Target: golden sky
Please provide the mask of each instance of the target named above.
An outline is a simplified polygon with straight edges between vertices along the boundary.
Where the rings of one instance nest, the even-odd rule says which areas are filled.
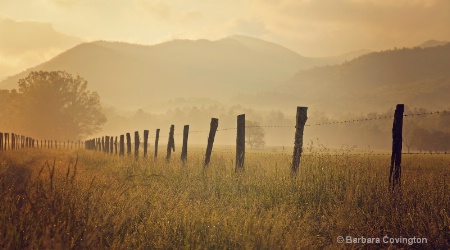
[[[283,45],[305,56],[323,56],[336,55],[358,49],[382,50],[397,47],[412,47],[430,39],[450,41],[450,0],[168,0],[164,1],[154,0],[0,0],[0,77],[23,70],[49,59],[58,53],[82,41],[104,40],[119,41],[143,44],[154,44],[173,39],[199,39],[203,38],[213,40],[236,34],[252,36]]]

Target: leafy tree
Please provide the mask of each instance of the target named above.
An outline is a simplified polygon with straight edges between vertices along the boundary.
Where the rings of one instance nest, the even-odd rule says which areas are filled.
[[[75,77],[68,73],[63,71],[54,71],[50,72],[41,71],[37,72],[31,72],[26,78],[19,80],[19,93],[21,96],[19,121],[20,119],[21,131],[29,135],[42,138],[77,139],[87,136],[99,131],[106,120],[105,116],[101,113],[100,96],[95,92],[91,92],[87,90],[87,81],[79,76]]]
[[[247,120],[245,121],[246,125],[246,130],[245,134],[247,146],[248,144],[252,150],[255,146],[255,148],[260,148],[264,147],[265,143],[264,139],[265,135],[263,128],[262,128],[258,122],[254,121],[249,121]]]
[[[19,96],[16,90],[9,91],[7,90],[0,90],[0,130],[6,131],[10,131],[15,128],[16,124],[14,124],[14,117],[16,117],[18,100],[18,96]]]

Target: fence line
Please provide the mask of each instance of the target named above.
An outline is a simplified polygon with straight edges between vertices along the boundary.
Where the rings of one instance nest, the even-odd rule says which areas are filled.
[[[328,125],[343,124],[359,122],[372,121],[378,120],[393,119],[395,116],[384,115],[386,116],[381,116],[370,118],[354,119],[329,122],[316,123],[310,124],[306,124],[304,125],[310,127],[313,126],[319,126]],[[427,115],[450,114],[450,111],[444,110],[439,111],[427,112],[421,113],[417,113],[403,114],[403,117],[424,116]],[[263,128],[294,128],[297,126],[291,125],[253,125],[251,126],[245,126],[245,128],[254,128],[258,127]],[[237,127],[229,127],[231,128],[217,129],[217,132],[222,131],[237,130]],[[188,133],[207,133],[210,131],[204,130],[195,130]],[[179,133],[176,135],[179,136],[183,134]],[[169,137],[167,136],[159,136],[162,137]],[[151,138],[156,138],[154,137],[148,137]]]
[[[80,140],[54,140],[40,139],[40,140],[14,133],[4,133],[0,133],[0,151],[11,150],[23,148],[73,149],[90,148],[101,147],[101,138],[95,138],[99,140],[92,143],[93,144],[84,143]],[[333,125],[380,120],[392,119],[395,117],[391,115],[386,115],[369,118],[356,119],[326,122],[322,122],[303,125],[308,127],[315,126]],[[403,114],[403,117],[423,116],[445,114],[450,114],[450,111],[444,110],[436,111],[417,113],[411,113]],[[258,125],[256,126],[245,126],[245,128],[291,128],[293,129],[297,126],[291,125]],[[236,131],[238,127],[230,127],[226,128],[217,128],[215,132],[226,131]],[[430,155],[447,154],[445,151],[444,153],[437,152],[433,153],[401,153],[404,154],[413,154]],[[190,134],[197,133],[209,133],[209,130],[193,130],[188,133]],[[118,142],[112,142],[112,140],[102,143],[109,144],[110,149],[108,152],[113,148],[113,145],[117,146]],[[153,139],[160,138],[168,138],[168,135],[159,135],[159,132],[157,136],[149,136],[147,137]],[[173,136],[182,136],[184,133],[178,133]],[[106,151],[106,144],[101,149]],[[157,150],[155,150],[155,157],[157,157]],[[254,152],[249,152],[250,154],[254,154]],[[380,154],[384,156],[389,154]],[[117,149],[115,154],[118,154]],[[107,137],[114,138],[113,136]]]
[[[387,119],[393,119],[392,138],[392,148],[389,181],[389,186],[392,191],[401,190],[401,161],[402,155],[417,155],[426,153],[402,153],[403,133],[403,117],[409,117],[442,114],[448,114],[447,110],[420,113],[404,114],[404,104],[397,104],[395,111],[394,116],[390,116],[386,115],[377,117],[337,121],[309,124],[305,124],[307,120],[307,107],[297,107],[296,123],[295,126],[278,125],[245,125],[245,114],[237,115],[237,127],[218,129],[218,118],[212,118],[211,121],[205,157],[204,168],[208,167],[212,153],[234,153],[236,157],[235,164],[235,171],[240,172],[244,170],[245,150],[245,132],[246,128],[296,128],[295,134],[294,145],[291,164],[291,173],[295,176],[298,174],[303,150],[303,134],[305,126],[316,126],[362,122]],[[105,136],[94,138],[84,141],[84,149],[102,152],[113,156],[115,147],[115,155],[124,156],[124,135],[120,135],[120,153],[117,152],[117,136]],[[39,140],[21,135],[0,132],[0,151],[13,150],[21,148],[39,148]],[[217,131],[232,131],[236,130],[236,151],[221,151],[213,150],[214,138]],[[175,151],[174,132],[174,125],[171,124],[167,148],[166,161],[171,161],[171,152]],[[189,125],[185,125],[183,133],[178,135],[183,135],[183,143],[181,156],[181,160],[184,166],[187,159],[187,142],[189,131]],[[352,155],[365,156],[386,156],[390,155],[386,153],[375,153],[371,152],[355,153],[344,152],[341,154],[335,151],[335,157]],[[137,160],[139,154],[139,147],[141,143],[138,131],[135,131],[134,144],[134,155]],[[144,130],[144,158],[147,157],[148,139],[149,130]],[[53,148],[53,140],[40,140],[40,148]],[[127,147],[127,155],[131,157],[131,137],[130,133],[126,133]],[[160,129],[156,129],[155,144],[154,158],[157,158],[159,134]],[[247,152],[247,154],[254,155],[289,155],[285,153],[279,153]],[[59,141],[60,149],[66,149],[66,141]],[[69,140],[67,140],[67,149],[73,149],[74,141],[71,145]],[[203,130],[194,130],[189,133],[203,133],[209,131]],[[82,148],[80,139],[75,145],[78,149]],[[58,149],[58,141],[55,139],[55,149]],[[435,153],[436,156],[442,153]],[[306,155],[315,155],[311,153]]]

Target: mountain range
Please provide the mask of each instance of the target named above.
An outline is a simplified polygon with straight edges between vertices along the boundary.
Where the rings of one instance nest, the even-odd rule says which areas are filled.
[[[255,92],[269,90],[281,82],[290,78],[300,69],[308,69],[319,66],[338,63],[351,59],[367,52],[362,50],[340,56],[327,58],[312,58],[304,57],[291,50],[277,44],[250,37],[236,35],[215,41],[203,40],[176,40],[151,46],[114,42],[99,41],[81,44],[66,51],[46,62],[3,80],[0,84],[0,88],[17,88],[18,80],[25,77],[32,71],[64,70],[70,73],[79,75],[88,80],[90,89],[99,92],[103,102],[113,105],[125,107],[147,107],[155,102],[165,101],[180,98],[208,98],[214,100],[227,100],[238,93],[250,94]]]
[[[204,40],[176,40],[150,46],[115,42],[99,41],[80,44],[37,66],[10,77],[0,82],[0,89],[16,89],[18,80],[27,76],[30,71],[47,70],[64,70],[73,74],[78,74],[89,81],[89,89],[99,93],[103,102],[114,107],[151,110],[162,103],[173,103],[180,99],[184,105],[191,105],[220,102],[225,103],[239,104],[252,107],[282,110],[300,105],[310,106],[317,110],[336,113],[383,111],[402,102],[413,106],[430,108],[449,107],[448,95],[450,86],[450,43],[431,40],[415,47],[375,52],[366,50],[357,51],[340,56],[324,58],[314,58],[304,57],[280,45],[254,38],[243,36],[233,36],[214,41]]]
[[[270,91],[240,98],[248,100],[248,105],[262,102],[268,106],[275,105],[287,107],[297,104],[298,105],[311,106],[318,110],[325,112],[345,114],[350,113],[368,113],[372,111],[384,111],[394,107],[400,102],[410,107],[421,107],[429,109],[439,110],[450,108],[450,43],[431,47],[421,47],[397,49],[366,54],[355,59],[341,64],[305,70],[300,70],[290,79],[279,85]]]

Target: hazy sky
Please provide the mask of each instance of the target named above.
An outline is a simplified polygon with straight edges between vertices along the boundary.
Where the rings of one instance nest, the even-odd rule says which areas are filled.
[[[248,35],[281,44],[305,56],[320,56],[335,55],[357,49],[385,50],[395,47],[412,47],[430,39],[443,40],[450,40],[450,0],[168,0],[164,1],[152,0],[0,0],[0,77],[23,68],[33,66],[82,41],[103,40],[121,41],[144,44],[153,44],[174,39],[195,39],[204,38],[213,40],[236,34]]]

